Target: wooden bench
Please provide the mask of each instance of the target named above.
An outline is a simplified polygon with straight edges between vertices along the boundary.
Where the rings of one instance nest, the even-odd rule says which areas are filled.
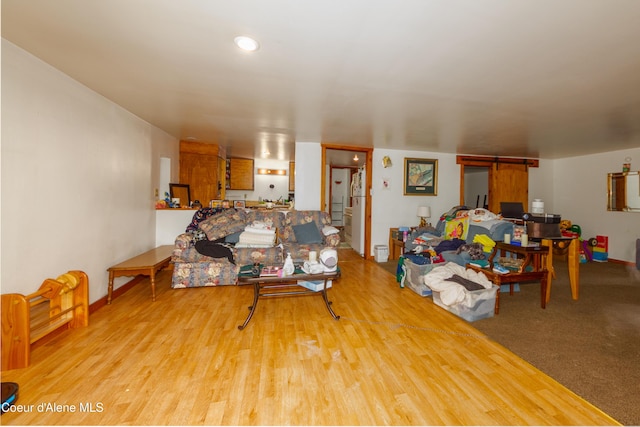
[[[151,250],[108,268],[109,278],[107,304],[111,304],[114,278],[124,276],[130,276],[145,275],[150,277],[152,296],[152,300],[155,301],[155,274],[170,264],[172,254],[174,247],[173,245],[164,245]]]
[[[38,291],[30,295],[14,294],[3,294],[1,300],[2,334],[2,370],[18,369],[27,367],[30,363],[31,346],[37,341],[64,327],[71,329],[87,326],[89,314],[88,301],[88,277],[84,272],[75,270],[61,275],[56,279],[47,279],[43,282]]]

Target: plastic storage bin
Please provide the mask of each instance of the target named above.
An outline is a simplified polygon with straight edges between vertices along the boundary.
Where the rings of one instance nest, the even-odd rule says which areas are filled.
[[[481,319],[493,317],[495,310],[495,306],[496,294],[499,287],[495,285],[488,289],[483,289],[475,291],[468,291],[468,296],[460,303],[450,306],[443,304],[440,298],[439,292],[433,290],[433,302],[437,305],[458,316],[470,322]]]
[[[431,290],[424,282],[423,277],[434,268],[443,264],[419,264],[414,262],[406,256],[403,261],[403,267],[405,271],[404,277],[401,282],[401,287],[407,287],[416,293],[421,296],[428,296],[432,294]]]
[[[389,250],[387,245],[376,245],[374,246],[374,250],[375,258],[376,262],[387,262],[388,260],[389,254]]]

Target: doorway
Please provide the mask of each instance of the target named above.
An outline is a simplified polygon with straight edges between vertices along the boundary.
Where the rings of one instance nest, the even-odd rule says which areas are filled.
[[[471,208],[483,208],[488,209],[489,203],[488,197],[489,193],[489,167],[478,167],[470,166],[468,167],[464,167],[464,199],[462,203],[464,205]]]
[[[371,202],[372,148],[327,144],[321,144],[322,148],[321,209],[333,215],[332,210],[338,209],[337,203],[333,198],[336,185],[349,185],[349,189],[343,203],[343,223],[349,223],[352,231],[351,238],[352,238],[351,247],[366,259],[372,259],[371,250]],[[360,188],[354,193],[351,188],[353,182],[358,174],[360,178]],[[341,174],[339,179],[333,179],[333,174],[345,169],[349,170]],[[353,218],[354,204],[356,211],[356,219]],[[344,207],[348,208],[346,217],[344,213]],[[358,229],[353,231],[354,223]],[[341,181],[341,184],[335,184],[335,181]],[[354,236],[357,240],[353,240]]]
[[[467,187],[475,187],[475,180],[485,180],[488,184],[486,202],[482,201],[483,207],[494,213],[500,213],[500,202],[522,202],[524,207],[528,205],[528,167],[538,167],[540,162],[536,159],[487,157],[477,156],[457,156],[456,161],[460,166],[460,204],[473,207],[478,199],[468,195]],[[485,169],[487,173],[486,178],[484,173]]]

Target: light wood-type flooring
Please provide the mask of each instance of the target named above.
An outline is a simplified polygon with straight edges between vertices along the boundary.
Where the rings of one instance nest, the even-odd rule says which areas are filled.
[[[3,372],[2,380],[20,383],[19,411],[2,414],[2,425],[431,425],[611,425],[617,422],[503,347],[482,335],[470,324],[433,304],[430,297],[421,297],[407,289],[400,289],[392,276],[372,261],[364,261],[351,250],[340,250],[341,278],[328,293],[341,320],[333,320],[319,295],[260,299],[255,315],[245,330],[237,330],[247,315],[253,291],[250,285],[171,290],[168,270],[157,276],[157,301],[152,303],[148,278],[91,315],[89,327],[65,332],[34,350],[30,368]]]

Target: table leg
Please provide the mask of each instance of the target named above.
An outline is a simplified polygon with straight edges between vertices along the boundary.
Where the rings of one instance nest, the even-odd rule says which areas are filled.
[[[546,256],[546,263],[546,268],[548,272],[547,277],[546,300],[547,304],[549,302],[550,298],[552,279],[556,278],[555,271],[553,265],[553,241],[548,239],[542,239],[541,244],[549,248],[548,254]]]
[[[108,294],[107,299],[107,304],[111,304],[112,298],[113,289],[114,281],[114,272],[109,270]]]
[[[569,246],[568,255],[568,266],[570,282],[571,285],[572,299],[577,300],[579,296],[579,273],[580,251],[580,244],[578,238],[572,240]]]
[[[546,307],[546,303],[548,299],[547,292],[549,289],[547,281],[548,279],[548,274],[543,274],[541,280],[541,306],[544,310]]]
[[[239,326],[238,327],[239,330],[243,330],[247,325],[251,319],[255,311],[257,305],[260,292],[260,284],[258,283],[254,283],[254,297],[252,306],[249,307],[250,312],[248,316],[245,320],[243,324]]]
[[[326,291],[327,279],[325,279],[324,282],[324,287],[322,291],[322,295],[326,306],[328,310],[332,316],[335,320],[339,320],[340,316],[336,315],[331,306],[332,302],[328,300],[328,297]]]
[[[152,268],[150,274],[150,279],[152,295],[152,300],[154,303],[156,299],[155,288],[155,269]]]

